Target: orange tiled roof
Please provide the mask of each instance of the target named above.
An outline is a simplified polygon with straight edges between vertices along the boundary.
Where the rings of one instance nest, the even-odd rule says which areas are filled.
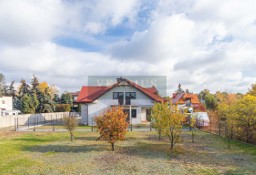
[[[173,98],[173,103],[176,104],[185,104],[185,100],[187,99],[191,99],[191,103],[194,104],[200,104],[200,102],[197,95],[195,94],[185,93],[181,93],[183,94],[177,94],[175,98]]]

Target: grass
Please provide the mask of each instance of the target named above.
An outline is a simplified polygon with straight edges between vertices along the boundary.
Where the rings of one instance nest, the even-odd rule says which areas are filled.
[[[182,135],[182,143],[177,144],[173,153],[170,152],[168,143],[165,138],[159,141],[157,135],[154,131],[150,132],[128,132],[125,141],[120,141],[116,143],[116,150],[112,153],[110,145],[105,141],[95,141],[100,135],[96,132],[82,132],[78,130],[75,134],[75,141],[69,142],[69,136],[67,132],[15,132],[0,130],[0,174],[17,174],[21,175],[38,174],[198,174],[255,174],[256,170],[256,147],[233,141],[231,144],[231,149],[228,149],[226,140],[220,137],[200,131],[196,132],[195,143],[191,143],[191,138],[189,130]]]

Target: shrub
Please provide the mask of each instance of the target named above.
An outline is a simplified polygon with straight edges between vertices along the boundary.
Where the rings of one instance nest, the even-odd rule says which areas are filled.
[[[127,116],[128,115],[124,112],[122,107],[112,107],[107,110],[102,114],[96,117],[95,120],[95,121],[100,132],[100,138],[102,138],[107,139],[110,144],[111,142],[112,150],[113,152],[114,150],[114,143],[119,140],[123,140],[125,137],[126,132],[128,127],[128,124],[126,120]]]
[[[70,112],[71,110],[71,105],[69,104],[55,104],[55,112]]]
[[[63,118],[64,126],[69,132],[70,134],[70,138],[72,142],[74,138],[74,131],[78,124],[75,116],[70,115],[70,116],[65,115]]]

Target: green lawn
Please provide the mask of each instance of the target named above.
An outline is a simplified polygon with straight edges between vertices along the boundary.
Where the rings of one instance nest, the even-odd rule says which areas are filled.
[[[36,174],[129,174],[194,174],[198,175],[203,174],[256,174],[256,147],[235,142],[232,142],[232,148],[228,150],[226,141],[222,138],[209,134],[198,131],[195,138],[196,143],[191,143],[190,133],[186,132],[182,136],[183,143],[177,144],[174,153],[170,153],[169,146],[165,140],[158,141],[157,136],[154,131],[150,132],[128,132],[126,141],[116,143],[116,150],[112,152],[109,144],[104,141],[96,141],[99,135],[97,132],[76,132],[76,140],[70,143],[68,133],[64,132],[57,133],[51,132],[13,132],[0,130],[0,174],[17,174],[21,175]]]

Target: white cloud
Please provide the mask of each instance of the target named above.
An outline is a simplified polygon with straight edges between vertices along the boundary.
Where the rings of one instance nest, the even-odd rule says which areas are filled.
[[[1,25],[0,30],[0,37],[1,39],[0,44],[5,44],[7,43],[13,45],[18,45],[29,44],[34,42],[38,42],[50,40],[54,36],[58,33],[58,28],[62,23],[63,16],[61,16],[62,8],[61,1],[53,1],[49,0],[41,1],[24,1],[14,0],[12,1],[4,0],[0,2],[0,21]]]
[[[256,81],[255,75],[256,59],[255,43],[256,29],[256,2],[252,0],[243,1],[237,0],[216,1],[212,0],[207,1],[203,0],[159,0],[144,1],[132,0],[116,1],[112,0],[108,1],[103,0],[75,1],[47,0],[21,1],[15,0],[11,1],[3,0],[0,4],[0,23],[5,25],[0,25],[0,69],[6,76],[9,81],[14,80],[18,81],[22,78],[30,79],[33,74],[37,74],[42,81],[47,81],[51,84],[55,84],[63,89],[79,89],[81,85],[85,84],[87,75],[168,75],[168,92],[174,91],[178,83],[184,84],[184,88],[196,92],[206,88],[213,90],[224,90],[245,92],[250,85]],[[79,39],[89,45],[98,45],[103,50],[92,52],[86,52],[86,47],[82,50],[74,49],[76,44],[72,48],[64,47],[54,42],[56,38],[63,38]],[[122,27],[131,33],[120,40],[120,36],[108,35],[109,30],[118,31]]]

